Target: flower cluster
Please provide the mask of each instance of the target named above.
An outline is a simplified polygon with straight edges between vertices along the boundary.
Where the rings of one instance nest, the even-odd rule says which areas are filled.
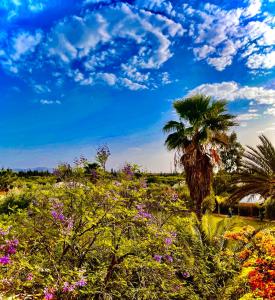
[[[245,249],[239,253],[238,256],[240,260],[245,260],[249,258],[252,252],[250,249]]]
[[[241,242],[246,243],[249,241],[249,237],[255,232],[255,228],[251,226],[245,226],[238,232],[227,232],[224,234],[224,238],[230,240],[240,241]]]
[[[65,217],[65,216],[63,212],[63,203],[60,202],[56,199],[51,199],[52,205],[52,207],[51,214],[54,220],[61,223],[63,227],[63,232],[65,235],[69,233],[73,228],[74,222],[73,224],[73,219],[70,217]]]
[[[257,233],[255,237],[257,247],[263,252],[274,257],[275,257],[275,239],[272,235],[262,231],[262,232]]]
[[[167,237],[166,237],[164,241],[166,246],[169,246],[173,244],[175,237],[176,239],[177,234],[173,232],[174,233],[172,233]]]
[[[153,257],[154,260],[160,263],[161,261],[165,261],[171,263],[173,262],[173,257],[170,255],[163,255],[155,254]]]
[[[2,265],[6,265],[10,263],[11,261],[11,260],[10,256],[16,253],[19,242],[17,239],[12,239],[14,240],[7,240],[3,243],[5,244],[0,245],[0,251],[1,251],[3,255],[0,258],[0,264]]]
[[[71,284],[68,282],[64,282],[63,288],[63,292],[73,292],[76,288],[81,287],[83,287],[87,285],[87,281],[85,277],[81,277],[77,282]]]
[[[126,176],[127,178],[132,179],[134,175],[134,171],[131,165],[130,164],[126,164],[122,169],[122,171]]]
[[[250,271],[248,275],[249,283],[251,289],[254,293],[257,296],[261,297],[265,299],[275,299],[275,260],[273,259],[257,259],[255,263],[256,266],[254,270]]]
[[[55,288],[48,288],[44,289],[44,300],[53,300],[55,298],[55,294],[56,290]]]
[[[138,215],[137,213],[136,218],[140,218],[148,220],[148,219],[152,219],[152,214],[146,211],[145,210],[145,206],[144,204],[140,204],[136,206],[138,210]]]

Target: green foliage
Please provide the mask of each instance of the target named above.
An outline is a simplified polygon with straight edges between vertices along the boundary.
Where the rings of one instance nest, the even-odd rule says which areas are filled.
[[[104,171],[106,167],[106,163],[108,159],[111,154],[111,153],[107,145],[102,145],[104,146],[100,146],[97,150],[96,157],[96,162],[100,164],[101,168],[102,167]]]
[[[228,173],[224,170],[219,170],[217,174],[216,173],[213,179],[213,190],[216,195],[226,195],[231,194],[233,190],[232,186],[232,182],[233,182],[237,175]]]
[[[244,153],[244,149],[237,139],[237,134],[234,132],[229,135],[227,143],[221,147],[220,155],[222,160],[224,170],[229,173],[238,172],[241,166],[241,162],[242,156]]]
[[[24,209],[27,208],[34,199],[34,186],[32,186],[32,189],[26,188],[24,190],[20,190],[16,189],[12,190],[4,196],[1,198],[0,207],[0,214],[9,214],[14,213],[18,210]]]
[[[216,207],[215,196],[213,193],[211,194],[204,199],[202,203],[202,211],[205,212],[213,212],[215,209]]]
[[[235,182],[235,191],[230,198],[231,202],[236,202],[245,196],[252,194],[258,194],[262,195],[266,199],[270,197],[275,199],[275,149],[271,142],[263,134],[259,138],[261,143],[255,148],[251,147],[248,147],[248,151],[244,154],[244,159],[242,163],[242,169]]]
[[[163,131],[168,134],[165,143],[168,150],[176,150],[178,154],[180,163],[184,168],[186,182],[190,191],[190,195],[195,205],[193,208],[199,218],[201,218],[202,203],[205,198],[210,195],[213,173],[213,165],[219,162],[220,158],[216,150],[217,145],[223,145],[228,142],[228,138],[226,132],[229,128],[235,125],[234,116],[227,113],[227,102],[223,100],[212,101],[211,97],[204,95],[198,94],[187,98],[175,101],[173,105],[175,110],[179,117],[179,121],[170,121],[163,127]]]
[[[55,187],[48,185],[33,187],[31,195],[26,192],[18,195],[28,196],[29,205],[27,209],[16,210],[8,218],[3,214],[1,227],[5,232],[12,225],[4,240],[19,239],[19,244],[16,252],[10,256],[11,264],[2,265],[0,276],[0,292],[6,297],[17,294],[20,299],[31,295],[32,299],[41,299],[45,293],[53,293],[57,299],[216,299],[228,279],[232,277],[236,268],[234,260],[227,261],[221,253],[222,231],[210,234],[205,228],[200,226],[195,217],[185,216],[185,203],[176,190],[166,185],[151,185],[147,187],[143,179],[126,178],[118,181],[101,178],[96,184],[81,180],[82,185],[64,185]],[[68,286],[73,289],[70,292],[66,290]]]
[[[264,206],[265,218],[270,219],[275,219],[275,198],[270,198],[265,201]]]
[[[0,190],[2,191],[6,191],[14,186],[14,182],[16,181],[17,177],[16,173],[9,169],[1,169],[0,172]]]
[[[159,174],[149,174],[145,176],[148,184],[154,183],[163,184],[167,184],[171,186],[173,186],[182,182],[183,181],[183,177],[182,174],[176,175],[172,174],[167,175]]]

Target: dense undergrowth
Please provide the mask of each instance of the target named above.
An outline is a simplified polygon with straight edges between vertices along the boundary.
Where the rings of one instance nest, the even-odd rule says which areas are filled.
[[[275,264],[274,260],[275,242],[272,228],[254,228],[250,226],[239,228],[237,218],[225,219],[217,222],[209,215],[205,215],[202,222],[197,221],[196,216],[187,212],[188,196],[181,187],[175,189],[168,185],[156,183],[148,184],[142,176],[135,176],[129,166],[114,177],[104,174],[95,174],[91,177],[84,176],[81,168],[77,168],[55,185],[49,180],[43,183],[28,183],[8,193],[2,200],[0,235],[0,292],[5,299],[68,299],[274,299]]]

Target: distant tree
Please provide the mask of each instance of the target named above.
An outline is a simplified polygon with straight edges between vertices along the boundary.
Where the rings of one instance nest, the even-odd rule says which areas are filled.
[[[100,164],[100,165],[103,169],[105,172],[106,167],[106,163],[108,159],[111,154],[109,149],[107,145],[104,145],[97,148],[96,157],[96,162]]]
[[[226,131],[232,126],[237,125],[234,121],[234,117],[226,112],[226,106],[227,102],[222,100],[214,101],[211,98],[204,95],[196,95],[186,99],[180,100],[174,102],[174,107],[179,117],[179,121],[169,121],[163,128],[164,132],[170,133],[165,142],[168,150],[178,150],[181,154],[181,164],[183,165],[186,177],[186,181],[190,191],[190,195],[195,204],[195,210],[199,220],[201,217],[201,208],[203,200],[210,195],[213,172],[213,161],[219,161],[219,157],[215,149],[214,145],[226,144],[227,140]]]
[[[234,183],[235,183],[235,192],[230,196],[230,201],[237,202],[242,198],[248,195],[253,194],[258,194],[262,195],[265,199],[269,198],[275,199],[275,148],[266,136],[262,135],[258,137],[262,143],[255,148],[248,146],[248,150],[244,155],[244,159],[242,160],[242,164],[241,171]]]
[[[221,146],[220,154],[223,165],[223,167],[225,171],[230,173],[239,171],[241,164],[242,155],[244,154],[244,149],[242,145],[238,142],[237,138],[237,134],[234,132],[229,135],[227,144]]]
[[[72,177],[73,171],[73,170],[70,164],[66,163],[61,163],[54,169],[53,174],[57,177],[58,181],[62,181],[67,180]]]

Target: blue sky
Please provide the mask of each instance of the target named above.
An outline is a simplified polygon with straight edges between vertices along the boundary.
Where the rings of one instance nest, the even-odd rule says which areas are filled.
[[[219,0],[203,1],[182,1],[138,0],[134,1],[66,0],[47,1],[21,0],[0,0],[0,57],[1,123],[0,166],[18,167],[53,166],[62,161],[71,161],[82,153],[92,160],[97,145],[108,144],[112,153],[108,167],[118,167],[126,161],[135,162],[150,170],[169,170],[173,155],[167,153],[163,145],[165,137],[160,130],[167,120],[175,117],[172,107],[172,100],[199,92],[218,98],[228,98],[230,111],[238,116],[240,125],[237,129],[241,143],[254,145],[262,131],[275,143],[275,0],[224,1]]]

